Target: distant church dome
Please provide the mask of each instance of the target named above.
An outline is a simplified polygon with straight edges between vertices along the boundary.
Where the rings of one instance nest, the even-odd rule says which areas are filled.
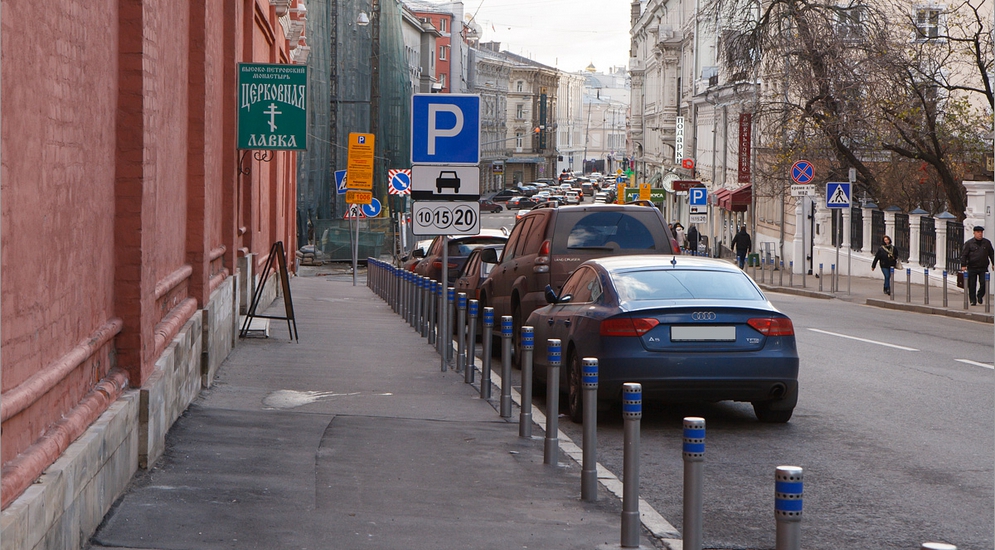
[[[592,73],[596,72],[596,69],[592,61],[592,63],[587,66],[585,70],[588,72]]]

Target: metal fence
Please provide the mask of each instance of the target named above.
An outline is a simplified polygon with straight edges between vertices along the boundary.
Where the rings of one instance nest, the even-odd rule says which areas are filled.
[[[919,253],[919,265],[928,268],[933,268],[936,264],[936,235],[935,222],[934,218],[923,216],[920,220]]]
[[[904,213],[895,213],[895,228],[894,243],[897,248],[899,256],[903,262],[908,262],[910,254],[910,244],[911,240],[909,215]]]
[[[863,241],[863,209],[858,206],[851,207],[850,240],[850,248],[854,251],[862,251]]]
[[[960,270],[961,264],[960,258],[964,240],[964,226],[962,222],[956,221],[946,221],[947,228],[946,245],[946,258],[945,267],[948,272],[953,273]]]
[[[878,246],[882,243],[882,239],[885,234],[886,229],[884,216],[884,212],[879,210],[872,210],[871,237],[871,241],[872,249],[876,250]]]

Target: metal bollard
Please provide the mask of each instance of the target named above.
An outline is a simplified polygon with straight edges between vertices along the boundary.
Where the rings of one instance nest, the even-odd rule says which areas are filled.
[[[478,300],[469,300],[468,314],[467,359],[465,366],[465,375],[464,379],[465,383],[470,384],[474,382],[475,367],[476,329],[476,322],[479,310],[479,304]]]
[[[598,371],[599,363],[597,358],[584,358],[582,362],[583,412],[583,426],[581,490],[582,501],[589,502],[596,502],[598,489],[597,474],[597,411]]]
[[[455,318],[455,287],[449,287],[447,293],[447,315],[444,323],[445,333],[443,340],[445,344],[445,354],[444,358],[447,364],[452,364],[454,359],[453,354],[453,348],[452,344]]]
[[[702,530],[703,488],[703,478],[705,447],[705,419],[698,417],[685,417],[683,423],[683,449],[684,471],[683,516],[683,550],[702,550],[703,541]]]
[[[561,339],[547,339],[547,373],[546,422],[544,445],[544,464],[557,466],[559,449],[558,434],[559,388],[559,373],[561,362]]]
[[[521,331],[521,347],[522,351],[521,372],[522,381],[521,386],[521,404],[519,424],[519,435],[523,438],[532,438],[532,385],[534,342],[534,329],[530,326],[522,326]]]
[[[500,416],[503,418],[510,418],[512,406],[511,389],[511,370],[513,327],[513,318],[510,316],[501,316],[502,357],[500,407]]]
[[[421,332],[422,317],[423,313],[422,311],[423,305],[422,299],[423,291],[423,277],[415,275],[413,287],[414,295],[414,303],[415,303],[413,319],[413,327],[417,332]]]
[[[432,299],[432,294],[430,288],[431,281],[427,277],[423,277],[421,286],[422,288],[422,321],[420,327],[420,333],[423,338],[427,338],[429,329],[430,315]]]
[[[942,304],[944,308],[948,307],[948,273],[946,270],[942,270]]]
[[[895,273],[895,268],[887,268],[890,269],[890,286],[889,291],[891,301],[894,301],[895,299],[897,284]]]
[[[761,270],[760,278],[761,276],[760,281],[761,283],[765,283],[766,275],[766,259],[761,259],[760,262],[760,272]]]
[[[991,288],[990,273],[986,271],[984,279],[985,281],[985,313],[991,313]]]
[[[436,346],[437,314],[438,289],[439,285],[435,280],[430,280],[429,285],[429,302],[428,335],[428,341],[430,345]]]
[[[465,355],[465,338],[466,320],[467,298],[466,294],[461,292],[457,297],[457,311],[456,332],[457,342],[456,365],[456,373],[462,373],[466,360]]]
[[[779,279],[778,284],[779,286],[783,286],[783,280],[784,264],[783,260],[780,260],[779,265]]]
[[[907,281],[907,303],[911,303],[911,268],[906,268]]]
[[[823,265],[821,262],[819,265],[819,291],[822,292],[823,290]]]
[[[414,326],[413,315],[413,300],[414,294],[413,289],[413,285],[415,274],[410,272],[406,274],[405,283],[405,306],[404,317],[409,326]]]
[[[928,268],[924,268],[924,305],[929,305],[929,272]]]
[[[793,261],[789,261],[789,287],[794,287],[793,282]]]
[[[957,550],[956,546],[944,543],[931,542],[927,542],[921,544],[920,550]]]
[[[492,333],[494,321],[493,307],[484,307],[483,312],[482,357],[482,369],[480,389],[480,399],[491,399],[491,371],[492,349],[493,337]]]
[[[780,466],[776,468],[775,479],[776,550],[799,550],[801,546],[801,524],[803,504],[803,469],[795,466]]]
[[[963,271],[963,281],[964,285],[963,292],[963,308],[966,312],[969,308],[968,305],[969,303],[967,274],[966,271]]]
[[[623,507],[621,519],[621,546],[625,548],[632,548],[639,547],[640,522],[639,511],[639,468],[640,424],[642,412],[641,383],[624,383],[622,393],[622,411],[624,422],[623,461]]]
[[[831,282],[830,286],[831,288],[830,292],[834,293],[837,292],[836,268],[836,264],[831,264]]]

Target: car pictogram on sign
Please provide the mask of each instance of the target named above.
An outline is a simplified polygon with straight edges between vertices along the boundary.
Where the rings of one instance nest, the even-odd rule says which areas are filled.
[[[436,179],[436,187],[437,193],[442,193],[443,188],[449,188],[453,189],[455,193],[459,194],[460,185],[460,181],[456,171],[441,171],[439,175]]]

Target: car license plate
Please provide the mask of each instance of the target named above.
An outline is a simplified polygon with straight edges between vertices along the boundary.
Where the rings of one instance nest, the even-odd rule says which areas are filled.
[[[736,326],[671,326],[671,341],[675,342],[690,341],[736,341]]]

